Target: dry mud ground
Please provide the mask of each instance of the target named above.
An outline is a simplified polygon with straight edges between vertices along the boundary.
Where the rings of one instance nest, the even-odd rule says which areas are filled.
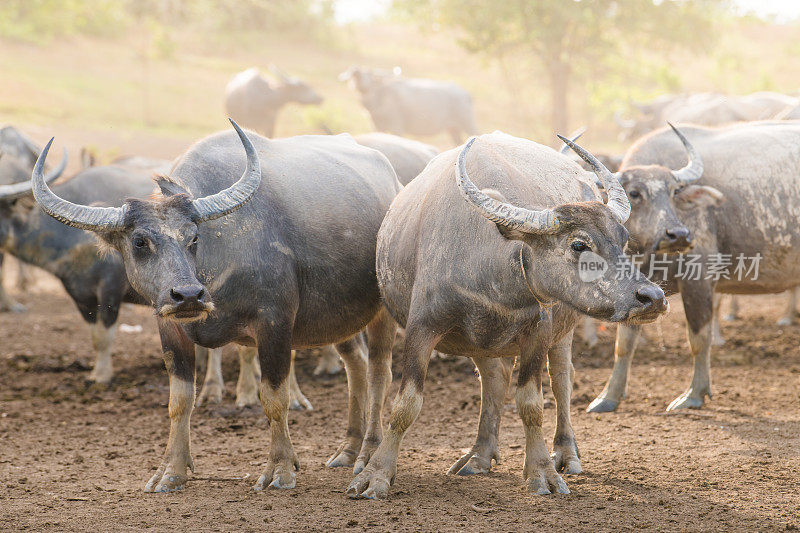
[[[549,530],[779,530],[800,528],[800,326],[777,327],[784,296],[743,298],[743,320],[723,326],[728,343],[713,356],[714,398],[703,410],[666,415],[663,408],[687,385],[691,369],[680,302],[675,299],[671,315],[650,332],[651,341],[641,348],[635,362],[627,400],[615,414],[589,415],[584,409],[603,386],[612,362],[613,327],[601,332],[602,344],[592,351],[577,341],[575,350],[576,382],[572,411],[584,467],[582,475],[566,477],[572,494],[543,497],[527,495],[521,481],[524,435],[512,402],[508,402],[501,429],[502,462],[488,476],[465,478],[445,476],[446,469],[473,442],[479,409],[479,383],[464,360],[433,361],[428,377],[423,410],[404,442],[397,480],[388,501],[350,501],[343,495],[352,473],[323,466],[343,435],[346,390],[344,377],[312,378],[313,357],[299,359],[299,379],[315,410],[290,414],[291,433],[302,465],[295,490],[254,493],[251,488],[265,460],[269,438],[266,420],[260,410],[240,410],[231,405],[237,363],[232,353],[224,360],[228,394],[222,406],[196,409],[193,419],[193,450],[197,469],[181,494],[144,494],[141,489],[160,459],[168,434],[168,386],[150,309],[130,307],[123,310],[122,323],[143,325],[143,333],[119,333],[114,350],[117,377],[110,390],[88,389],[84,382],[92,358],[88,329],[58,284],[44,276],[29,293],[16,295],[30,309],[27,315],[0,314],[0,530],[272,530],[293,531],[340,529],[483,531]],[[555,411],[548,401],[545,430],[552,435]]]

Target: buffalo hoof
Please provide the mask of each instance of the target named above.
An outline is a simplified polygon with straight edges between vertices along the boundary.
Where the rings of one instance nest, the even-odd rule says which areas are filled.
[[[739,320],[738,316],[734,314],[727,314],[722,317],[722,320],[726,322],[731,322]]]
[[[354,474],[360,474],[366,467],[380,444],[380,439],[365,438],[362,444],[361,449],[353,467]]]
[[[88,386],[96,386],[102,389],[110,387],[112,381],[113,375],[112,373],[104,372],[98,372],[96,368],[89,375],[86,380]]]
[[[183,474],[178,473],[169,465],[161,465],[145,486],[144,491],[148,493],[166,493],[179,491],[184,489],[187,478],[185,470]]]
[[[390,488],[394,481],[394,476],[389,472],[382,469],[374,468],[369,465],[361,473],[356,476],[346,490],[346,495],[353,499],[363,498],[364,499],[384,499],[388,497]]]
[[[570,490],[564,480],[558,473],[551,469],[551,470],[540,471],[538,474],[531,477],[527,480],[527,488],[528,492],[538,495],[547,495],[555,493],[560,494],[569,494]]]
[[[330,468],[349,467],[353,467],[357,458],[358,452],[353,449],[349,443],[346,442],[341,444],[335,453],[330,457],[326,463],[326,466]]]
[[[682,409],[699,409],[703,407],[704,403],[704,398],[706,394],[704,393],[697,394],[691,389],[689,389],[670,403],[666,409],[667,412]],[[707,396],[711,397],[710,392]]]
[[[299,388],[300,387],[290,387],[289,394],[290,396],[289,409],[294,411],[313,410],[313,407],[310,401],[307,399]]]
[[[554,451],[551,455],[553,462],[554,468],[559,472],[570,475],[576,475],[582,473],[582,465],[578,455],[577,448],[574,443],[569,444],[559,445],[554,445]]]
[[[338,374],[342,369],[342,365],[337,354],[330,355],[324,352],[323,352],[318,361],[317,365],[313,371],[313,376],[333,375]]]
[[[197,398],[196,402],[196,406],[199,407],[203,405],[218,404],[222,403],[224,389],[222,383],[212,382],[205,382],[200,393]]]
[[[268,487],[278,489],[291,489],[295,488],[296,482],[296,472],[300,467],[299,462],[296,457],[290,461],[281,461],[276,463],[270,461],[267,467],[252,488],[256,491],[261,491]]]
[[[796,323],[796,318],[787,316],[783,317],[777,321],[777,325],[782,326],[790,326]]]
[[[24,305],[15,302],[9,305],[4,305],[0,306],[0,312],[8,312],[17,314],[24,313],[28,310]]]
[[[595,413],[612,412],[616,410],[620,403],[620,401],[600,396],[591,402],[587,409],[587,412]]]
[[[472,450],[463,456],[451,466],[447,473],[449,475],[456,475],[463,476],[484,474],[489,473],[491,469],[492,459],[499,463],[499,454],[497,450],[487,453],[481,453],[481,451],[477,451],[473,448]]]
[[[314,410],[312,405],[303,395],[302,399],[292,398],[289,404],[289,409],[295,411]]]
[[[238,395],[235,401],[235,405],[238,407],[247,407],[260,405],[260,400],[257,391],[255,395],[249,395],[245,394],[241,395]]]

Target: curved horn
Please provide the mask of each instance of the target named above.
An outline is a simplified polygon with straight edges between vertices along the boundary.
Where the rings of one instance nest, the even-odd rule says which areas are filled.
[[[680,170],[673,171],[672,174],[678,182],[686,183],[698,180],[702,176],[704,169],[702,159],[699,153],[688,140],[673,124],[668,122],[669,125],[681,141],[687,152],[688,158],[688,164]]]
[[[30,181],[24,181],[22,182],[0,186],[0,200],[4,200],[9,201],[28,196],[32,194],[32,185]],[[58,167],[49,173],[44,178],[45,183],[50,183],[58,179],[62,174],[66,168],[68,160],[67,148],[64,148],[62,158]],[[1,158],[3,153],[0,153]]]
[[[587,130],[586,126],[582,126],[582,127],[570,134],[570,139],[573,143],[577,141]],[[569,147],[566,143],[562,143],[562,146],[559,151],[562,155],[566,155],[569,151]]]
[[[539,211],[522,208],[495,199],[487,195],[477,188],[467,175],[466,166],[466,155],[477,137],[472,137],[466,144],[459,155],[457,161],[456,182],[463,197],[486,218],[509,229],[517,229],[524,232],[537,234],[546,233],[553,233],[559,228],[559,222],[555,213],[551,208]]]
[[[625,191],[614,174],[613,174],[594,156],[586,150],[565,137],[558,135],[561,140],[571,148],[587,163],[591,166],[594,172],[602,183],[606,192],[608,198],[606,204],[615,218],[619,223],[624,224],[628,219],[630,215],[631,209],[629,200]]]
[[[232,212],[248,201],[259,187],[261,180],[260,162],[255,148],[248,137],[235,121],[229,119],[237,133],[244,147],[247,158],[246,170],[238,181],[226,189],[212,195],[193,200],[193,204],[198,216],[198,221],[206,221],[219,218]]]
[[[106,231],[120,228],[123,224],[126,207],[94,207],[78,205],[61,198],[51,191],[44,178],[43,173],[44,162],[54,139],[52,137],[39,156],[33,170],[32,177],[33,194],[37,202],[46,213],[65,224],[77,228],[94,231]]]

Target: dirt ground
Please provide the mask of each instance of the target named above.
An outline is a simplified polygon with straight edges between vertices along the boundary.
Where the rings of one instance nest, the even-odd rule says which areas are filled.
[[[117,378],[107,391],[84,384],[92,358],[88,329],[60,286],[44,275],[27,294],[14,293],[28,308],[27,315],[0,314],[0,530],[258,530],[299,531],[329,529],[518,531],[551,529],[605,531],[641,529],[677,531],[779,530],[800,529],[800,326],[777,327],[784,296],[743,298],[743,320],[722,325],[728,343],[713,355],[714,397],[703,410],[666,415],[664,408],[688,384],[691,368],[680,301],[674,300],[671,316],[649,331],[651,341],[641,348],[633,368],[628,399],[615,414],[589,415],[584,410],[603,386],[612,362],[614,327],[601,331],[601,344],[591,351],[578,340],[575,347],[576,382],[572,411],[585,472],[566,478],[572,494],[543,497],[527,495],[521,482],[524,436],[512,402],[508,402],[501,429],[501,461],[488,476],[465,478],[444,475],[450,465],[473,443],[479,411],[479,384],[465,360],[433,361],[428,375],[423,411],[405,439],[396,483],[388,501],[350,501],[342,493],[352,477],[350,471],[326,469],[324,462],[343,436],[346,400],[345,377],[313,378],[314,359],[299,358],[298,379],[315,410],[290,414],[290,431],[302,464],[295,490],[254,492],[250,490],[266,458],[269,440],[266,419],[260,410],[234,408],[232,401],[237,365],[232,353],[225,358],[227,397],[222,405],[197,409],[193,417],[193,448],[196,471],[181,494],[146,494],[141,490],[161,458],[168,432],[168,386],[151,309],[129,306],[122,311],[121,323],[143,326],[142,333],[119,333],[114,350]],[[545,430],[552,435],[556,410],[547,402]]]

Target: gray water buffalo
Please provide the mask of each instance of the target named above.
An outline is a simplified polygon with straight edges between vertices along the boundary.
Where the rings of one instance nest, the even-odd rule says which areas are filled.
[[[500,357],[521,357],[516,401],[527,434],[524,474],[529,490],[540,494],[569,491],[556,469],[578,473],[581,467],[568,410],[572,384],[571,346],[572,331],[580,312],[609,321],[651,322],[669,308],[662,291],[633,268],[622,251],[628,236],[623,226],[630,209],[627,198],[613,175],[585,150],[570,144],[589,162],[609,193],[605,206],[591,176],[572,160],[540,144],[498,133],[471,139],[466,145],[437,156],[395,199],[378,233],[377,266],[382,295],[391,315],[406,328],[403,376],[385,437],[347,489],[349,497],[385,498],[394,479],[401,439],[422,408],[422,389],[432,349],[489,360]],[[547,357],[558,412],[553,462],[542,435],[543,402],[540,377]],[[579,264],[604,262],[609,267],[605,272],[583,271]],[[624,272],[619,278],[612,271]]]
[[[623,139],[636,139],[643,135],[661,127],[667,122],[678,122],[709,126],[720,126],[738,122],[763,120],[772,118],[790,106],[796,106],[798,102],[797,98],[774,92],[762,91],[743,96],[725,95],[714,93],[701,93],[678,96],[664,99],[656,105],[642,107],[643,113],[639,118],[629,121],[618,120],[618,124],[623,128]]]
[[[253,488],[293,488],[299,463],[289,437],[287,415],[289,401],[287,384],[292,348],[338,343],[349,376],[350,408],[346,440],[328,463],[332,466],[351,464],[361,448],[367,410],[371,427],[380,435],[380,406],[384,398],[366,400],[365,383],[367,378],[381,390],[380,381],[391,379],[390,367],[373,365],[367,377],[366,363],[354,354],[352,336],[367,327],[370,357],[388,360],[396,325],[382,308],[375,270],[375,241],[381,221],[400,186],[388,161],[379,153],[356,144],[349,136],[309,136],[272,140],[243,132],[234,124],[237,132],[222,132],[199,141],[180,157],[169,178],[157,178],[163,196],[147,200],[127,199],[121,207],[102,208],[71,203],[52,192],[43,181],[41,169],[48,148],[42,154],[33,173],[35,198],[44,211],[65,224],[95,232],[107,245],[121,253],[130,284],[155,308],[170,385],[170,434],[164,458],[144,490],[160,492],[182,489],[193,466],[189,445],[190,417],[194,400],[194,343],[215,349],[231,342],[256,348],[261,368],[260,398],[272,431],[267,467]]]
[[[800,231],[796,222],[800,214],[800,160],[796,148],[800,143],[800,124],[789,122],[753,122],[716,129],[685,125],[678,131],[658,130],[640,140],[627,153],[619,177],[631,200],[633,214],[626,225],[631,235],[631,251],[650,259],[643,269],[671,292],[680,292],[686,312],[688,338],[694,360],[694,375],[688,389],[668,405],[668,410],[702,407],[706,396],[711,396],[710,358],[716,309],[714,293],[759,294],[780,292],[800,285]],[[630,367],[639,334],[639,327],[620,325],[617,332],[614,370],[605,388],[589,407],[590,411],[613,411],[625,396]],[[688,154],[689,164],[680,171],[670,170],[686,164]]]
[[[24,262],[44,269],[59,279],[86,322],[90,324],[92,343],[96,353],[95,365],[88,379],[103,384],[110,383],[113,373],[111,350],[121,302],[145,303],[128,284],[121,259],[117,253],[104,254],[97,247],[97,240],[86,232],[60,224],[37,208],[33,200],[30,178],[23,182],[0,187],[0,245],[4,251]],[[154,189],[149,173],[114,165],[92,167],[80,172],[64,184],[54,187],[58,194],[70,201],[85,204],[105,205],[117,203],[132,195],[146,195]],[[62,165],[51,174],[50,181],[63,171],[66,161],[66,153]],[[18,170],[28,175],[27,168]]]
[[[406,78],[398,76],[376,76],[366,69],[352,68],[340,75],[340,80],[352,80],[354,88],[360,93],[362,104],[370,114],[376,130],[403,136],[407,135],[428,136],[448,131],[455,144],[461,143],[465,135],[474,135],[477,131],[474,115],[472,99],[467,91],[455,83],[417,78]]]
[[[775,120],[800,120],[800,104],[795,104],[787,107],[775,116]]]
[[[26,135],[14,126],[7,125],[0,128],[0,185],[6,185],[23,181],[28,182],[30,173],[41,149]],[[25,312],[25,307],[14,300],[5,290],[3,283],[4,273],[8,270],[8,265],[3,266],[4,256],[0,252],[0,311]],[[24,291],[30,282],[31,278],[30,268],[22,262],[18,262],[17,281],[17,287]]]
[[[287,75],[275,66],[270,66],[272,73],[281,80],[277,85],[269,81],[254,67],[236,74],[226,86],[225,97],[225,108],[228,115],[243,125],[269,137],[273,137],[278,112],[286,103],[294,102],[305,105],[318,105],[323,101],[322,97],[307,84],[299,79]]]
[[[395,171],[401,184],[405,185],[418,175],[438,152],[435,147],[421,142],[385,133],[368,133],[353,137],[359,144],[379,151],[387,158]],[[210,350],[199,348],[196,357],[207,357],[208,363],[202,387],[197,399],[197,406],[207,403],[221,403],[224,389],[222,370],[222,348]],[[248,348],[240,347],[239,352],[240,371],[236,389],[237,394],[236,405],[241,406],[258,404],[257,389],[252,385],[258,382],[255,376],[261,376],[257,358],[247,352]],[[339,357],[334,346],[329,345],[322,348],[317,366],[313,372],[314,375],[334,374],[342,370]],[[300,388],[292,365],[289,376],[290,410],[312,409],[311,402],[307,399]],[[366,354],[366,346],[362,339],[360,343],[362,353]]]
[[[433,146],[414,140],[385,133],[375,132],[354,136],[355,140],[360,144],[377,150],[387,157],[395,171],[400,182],[404,186],[421,173],[430,160],[440,152]]]

